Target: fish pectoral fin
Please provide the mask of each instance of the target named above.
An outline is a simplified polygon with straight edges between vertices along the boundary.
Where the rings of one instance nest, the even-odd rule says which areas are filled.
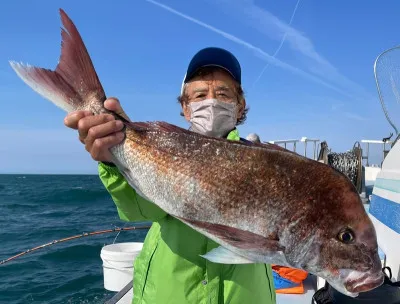
[[[278,238],[272,236],[268,238],[258,234],[248,231],[224,225],[218,224],[177,217],[182,221],[209,234],[213,235],[219,239],[230,245],[239,249],[244,250],[250,251],[261,255],[279,251],[284,252],[284,248],[279,242]]]
[[[220,246],[218,247],[213,249],[204,255],[200,256],[214,263],[227,264],[246,264],[255,263],[255,262],[248,259],[231,251],[224,247]]]

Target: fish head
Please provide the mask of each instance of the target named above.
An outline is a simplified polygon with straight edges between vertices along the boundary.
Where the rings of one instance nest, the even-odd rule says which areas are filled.
[[[365,292],[380,286],[384,280],[384,275],[382,271],[382,267],[378,252],[378,248],[376,232],[372,222],[368,216],[357,193],[353,191],[348,191],[337,197],[343,201],[336,206],[342,206],[339,208],[331,208],[330,211],[320,213],[320,217],[317,221],[313,231],[306,253],[303,252],[302,268],[303,268],[325,279],[337,290],[348,296],[355,297],[361,292]]]

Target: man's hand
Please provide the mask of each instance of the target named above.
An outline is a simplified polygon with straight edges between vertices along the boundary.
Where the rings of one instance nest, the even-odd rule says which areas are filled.
[[[118,144],[123,140],[125,135],[121,131],[123,128],[123,121],[115,120],[114,116],[107,114],[94,115],[89,111],[77,111],[71,113],[64,118],[64,123],[67,127],[78,130],[79,140],[84,144],[86,149],[91,155],[93,159],[97,161],[108,162],[112,161],[111,153],[109,151],[110,148]],[[104,104],[105,108],[118,114],[129,120],[119,103],[118,99],[114,98],[108,98]]]

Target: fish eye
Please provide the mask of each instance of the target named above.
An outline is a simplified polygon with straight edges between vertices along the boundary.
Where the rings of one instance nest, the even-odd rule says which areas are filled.
[[[351,244],[354,240],[354,232],[347,228],[339,232],[339,233],[337,237],[339,241],[343,242],[345,244]]]

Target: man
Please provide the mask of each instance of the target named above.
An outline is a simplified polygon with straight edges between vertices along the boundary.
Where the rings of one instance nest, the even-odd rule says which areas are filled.
[[[254,133],[250,133],[246,138],[247,140],[252,142],[255,143],[261,143],[261,141],[258,135],[259,134]]]
[[[219,245],[166,213],[155,205],[139,196],[123,177],[111,162],[109,148],[123,140],[122,125],[110,115],[93,116],[88,112],[82,111],[69,114],[64,121],[67,126],[79,130],[79,137],[94,160],[99,161],[99,174],[102,181],[116,205],[121,219],[127,221],[153,221],[152,226],[146,237],[142,252],[134,262],[134,294],[133,303],[152,304],[180,303],[210,304],[275,303],[275,295],[271,265],[259,264],[225,265],[212,263],[200,256]],[[236,58],[228,51],[218,48],[207,48],[198,52],[191,61],[187,70],[178,100],[182,107],[182,114],[190,124],[190,130],[210,136],[226,138],[230,140],[241,140],[236,125],[242,123],[246,118],[247,108],[241,85],[241,67]],[[110,98],[105,103],[106,108],[127,117],[116,99]]]

